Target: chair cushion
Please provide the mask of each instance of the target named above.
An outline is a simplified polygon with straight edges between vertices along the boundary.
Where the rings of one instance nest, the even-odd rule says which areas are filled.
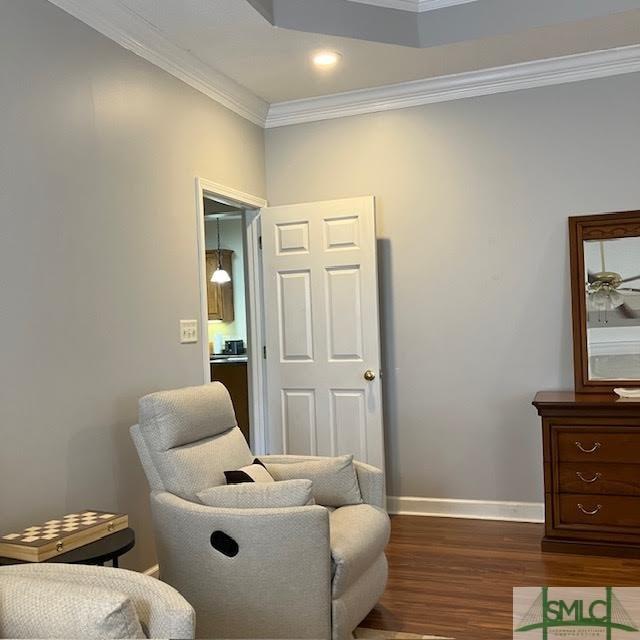
[[[345,505],[361,504],[363,502],[354,465],[352,454],[333,458],[329,457],[298,462],[282,463],[266,463],[266,468],[277,481],[303,478],[313,480],[313,495],[317,505],[338,507]]]
[[[265,466],[260,460],[256,458],[251,465],[246,466],[236,470],[224,471],[225,478],[228,485],[234,485],[246,483],[271,483],[275,482],[274,478],[270,475]]]
[[[272,508],[306,506],[311,499],[312,484],[310,480],[299,479],[279,482],[251,483],[245,483],[236,485],[213,487],[196,494],[202,503],[209,506],[223,508]]]
[[[126,595],[117,591],[89,585],[78,585],[61,581],[12,576],[0,574],[0,638],[101,638],[110,639],[145,638],[133,604]]]
[[[230,397],[225,387],[217,382],[211,384],[151,394],[144,397],[139,401],[140,416],[139,427],[151,460],[165,490],[188,500],[197,500],[196,493],[210,487],[225,484],[224,470],[242,467],[251,464],[253,458],[243,434],[237,426]]]
[[[236,427],[224,433],[192,444],[174,448],[167,451],[150,450],[151,457],[166,490],[184,499],[197,502],[197,493],[207,488],[226,484],[224,470],[243,467],[251,464],[254,458],[240,429]]]
[[[231,429],[237,425],[233,407],[228,391],[221,383],[215,382],[210,384],[154,393],[145,396],[139,400],[139,425],[146,442],[151,449],[158,451],[166,451],[172,448],[189,444],[218,435]]]
[[[334,570],[332,593],[334,598],[340,597],[374,562],[384,550],[389,538],[390,530],[390,520],[386,512],[369,504],[342,506],[329,514],[330,526],[330,545]]]

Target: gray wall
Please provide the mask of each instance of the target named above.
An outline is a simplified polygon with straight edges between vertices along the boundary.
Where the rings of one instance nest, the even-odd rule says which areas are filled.
[[[87,507],[128,512],[138,535],[138,548],[128,555],[127,565],[143,569],[155,562],[149,521],[147,486],[128,435],[128,428],[137,418],[137,397],[154,390],[202,382],[201,346],[178,344],[179,318],[199,318],[199,307],[194,178],[198,175],[258,195],[264,195],[263,131],[105,38],[43,0],[0,0],[0,366],[0,530],[11,529]]]
[[[386,428],[390,495],[528,501],[542,500],[540,427],[531,400],[538,389],[572,388],[567,215],[640,208],[640,180],[638,176],[640,78],[638,74],[271,130],[267,132],[267,191],[270,205],[374,194],[377,205],[385,377]]]

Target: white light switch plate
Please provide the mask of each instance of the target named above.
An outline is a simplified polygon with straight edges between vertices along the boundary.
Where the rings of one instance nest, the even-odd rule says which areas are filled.
[[[180,342],[184,344],[198,343],[198,320],[180,320]]]

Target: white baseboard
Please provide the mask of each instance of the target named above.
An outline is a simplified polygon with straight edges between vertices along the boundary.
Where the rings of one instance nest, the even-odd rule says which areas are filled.
[[[519,522],[544,522],[544,503],[473,500],[394,496],[387,496],[387,509],[390,514],[475,519],[510,521]]]
[[[160,577],[159,576],[159,566],[160,565],[156,564],[154,565],[143,572],[144,574],[145,575],[156,578]]]

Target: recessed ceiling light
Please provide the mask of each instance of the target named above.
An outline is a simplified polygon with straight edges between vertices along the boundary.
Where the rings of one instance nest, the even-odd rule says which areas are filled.
[[[313,54],[313,63],[318,67],[323,68],[327,68],[335,66],[339,61],[341,57],[340,53],[333,51],[321,51]]]

